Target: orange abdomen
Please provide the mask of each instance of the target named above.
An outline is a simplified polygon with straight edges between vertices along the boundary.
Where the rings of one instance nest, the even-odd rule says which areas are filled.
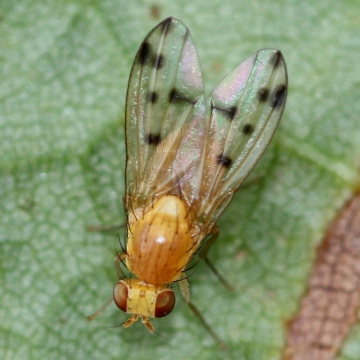
[[[162,197],[154,203],[152,207],[146,212],[142,218],[137,220],[130,228],[128,238],[126,263],[129,269],[138,279],[153,285],[168,284],[178,279],[182,271],[193,254],[194,248],[190,232],[189,220],[184,202],[176,196],[167,195]]]

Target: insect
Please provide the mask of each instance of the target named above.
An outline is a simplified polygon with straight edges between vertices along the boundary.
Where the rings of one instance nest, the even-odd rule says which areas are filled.
[[[185,273],[187,265],[197,251],[206,251],[210,247],[201,248],[204,242],[212,243],[218,235],[216,222],[236,191],[259,159],[271,139],[283,112],[287,90],[287,76],[285,62],[280,51],[272,49],[259,50],[243,62],[220,83],[209,96],[205,98],[199,61],[193,41],[186,26],[177,19],[167,18],[151,31],[140,46],[134,61],[129,80],[126,107],[126,191],[123,200],[127,216],[127,246],[115,259],[122,278],[114,287],[113,300],[117,307],[132,316],[122,325],[128,327],[140,318],[142,322],[150,332],[155,332],[149,318],[160,318],[170,313],[175,306],[175,295],[170,285],[175,281],[179,282],[183,298],[208,329],[210,328],[190,300],[187,277]],[[123,262],[134,277],[124,278],[119,263]]]

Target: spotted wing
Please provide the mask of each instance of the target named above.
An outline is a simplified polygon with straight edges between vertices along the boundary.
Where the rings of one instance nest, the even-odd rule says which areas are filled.
[[[287,90],[287,75],[285,63],[282,55],[278,50],[266,49],[257,52],[244,61],[217,86],[207,100],[206,105],[207,111],[206,130],[202,130],[206,135],[201,146],[199,161],[191,177],[182,181],[182,189],[185,194],[191,194],[189,201],[196,216],[203,225],[211,228],[232,197],[235,192],[257,162],[267,146],[278,124],[284,108]],[[190,135],[197,126],[192,126],[188,131]],[[181,147],[185,150],[187,144],[183,143]],[[178,159],[179,163],[185,159]],[[184,135],[185,142],[188,141]]]
[[[158,196],[169,191],[176,186],[176,175],[171,171],[184,130],[192,119],[195,105],[203,93],[203,85],[200,67],[196,50],[188,30],[179,20],[168,18],[155,27],[144,40],[136,56],[130,76],[127,95],[126,114],[126,140],[127,150],[125,207],[135,209],[146,207]],[[178,173],[184,173],[186,169],[179,169]]]

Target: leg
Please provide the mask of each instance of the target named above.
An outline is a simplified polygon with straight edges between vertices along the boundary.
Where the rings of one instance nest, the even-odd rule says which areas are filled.
[[[233,286],[221,275],[210,261],[207,256],[208,252],[218,237],[219,235],[219,230],[216,226],[213,232],[209,236],[208,240],[200,250],[199,255],[200,258],[204,260],[207,265],[213,273],[219,280],[224,286],[230,290],[234,290]]]
[[[122,253],[119,253],[115,256],[114,261],[115,265],[119,278],[124,278],[124,275],[122,270],[120,267],[119,262],[122,262],[124,259],[126,255],[124,252],[120,252]],[[110,305],[113,300],[113,296],[111,296],[100,308],[99,310],[98,310],[94,313],[88,316],[87,317],[88,321],[92,320],[98,316]],[[130,323],[128,326],[131,325]]]
[[[86,317],[90,321],[94,319],[98,316],[110,305],[113,300],[113,296],[111,296],[96,312]]]
[[[182,278],[180,278],[179,284],[181,292],[182,295],[184,300],[197,318],[216,342],[220,348],[224,350],[226,349],[226,345],[225,344],[218,336],[213,330],[207,322],[205,318],[194,304],[191,302],[190,297],[189,284],[184,274]]]

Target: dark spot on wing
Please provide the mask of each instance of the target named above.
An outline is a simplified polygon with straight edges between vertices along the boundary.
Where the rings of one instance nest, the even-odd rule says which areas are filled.
[[[150,145],[154,145],[156,146],[161,142],[161,138],[160,134],[155,134],[149,133],[146,137],[145,139],[146,143]]]
[[[154,103],[158,100],[158,96],[156,92],[150,92],[148,95],[148,101],[152,103]]]
[[[154,68],[159,70],[160,69],[164,66],[164,56],[161,54],[159,54],[155,56],[153,60],[153,66]]]
[[[195,104],[196,102],[196,100],[190,99],[186,97],[180,93],[174,88],[170,91],[169,96],[169,101],[170,103],[179,102],[187,102],[191,104]]]
[[[250,135],[252,133],[254,129],[252,125],[250,124],[245,124],[242,129],[242,133],[245,135]]]
[[[273,68],[277,68],[281,62],[281,61],[283,58],[282,53],[280,51],[276,51],[273,56],[270,60],[270,63],[275,67]]]
[[[165,37],[171,30],[173,22],[173,18],[171,17],[170,17],[166,19],[159,25],[161,27],[161,31],[164,33]]]
[[[223,116],[227,117],[229,120],[233,120],[235,116],[237,109],[237,107],[236,106],[232,106],[228,108],[223,108],[217,107],[213,105],[212,109],[216,109],[219,112],[223,114]]]
[[[270,105],[273,107],[271,108],[276,108],[280,107],[283,103],[286,96],[286,86],[284,85],[278,85],[274,90],[271,95],[270,100]]]
[[[232,161],[229,157],[222,154],[219,154],[217,157],[217,163],[221,165],[226,168],[229,168],[231,166],[232,162]]]
[[[267,88],[263,88],[259,89],[257,96],[258,96],[258,100],[261,102],[265,102],[268,99],[269,91]]]
[[[137,58],[139,63],[142,65],[150,58],[151,50],[151,46],[147,41],[143,42],[139,50]]]

